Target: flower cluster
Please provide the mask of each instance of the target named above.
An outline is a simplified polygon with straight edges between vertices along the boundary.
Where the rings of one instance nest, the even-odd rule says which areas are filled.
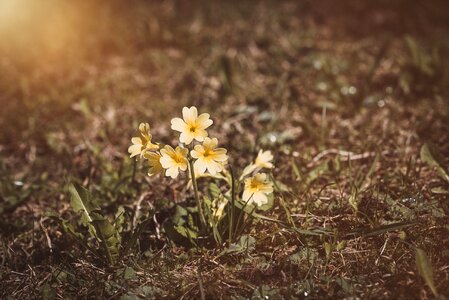
[[[180,144],[174,148],[172,146],[153,143],[149,123],[143,123],[139,125],[140,136],[131,138],[132,144],[128,149],[130,156],[146,160],[148,165],[148,175],[151,176],[162,173],[171,178],[177,178],[180,173],[192,168],[191,177],[192,181],[201,176],[216,176],[220,173],[226,174],[225,166],[228,160],[227,149],[218,147],[218,138],[210,138],[207,130],[213,123],[208,113],[198,114],[197,108],[193,106],[189,108],[185,106],[182,110],[182,118],[172,118],[171,123],[171,129],[180,133],[179,140]],[[274,191],[266,173],[258,173],[262,168],[270,169],[274,167],[272,163],[273,157],[270,151],[261,150],[255,161],[245,168],[240,178],[245,184],[242,200],[248,205],[262,206],[268,202],[268,196]],[[221,214],[227,201],[220,203],[216,217]]]
[[[241,199],[249,205],[254,204],[260,207],[268,203],[268,197],[273,191],[273,184],[269,181],[266,173],[257,173],[259,171],[264,168],[269,169],[275,168],[272,162],[273,156],[270,151],[266,151],[260,150],[254,162],[247,166],[244,170],[240,178],[241,180],[246,176],[256,173],[253,177],[245,179],[245,188]]]
[[[189,164],[189,159],[194,160],[194,168],[196,174],[201,175],[207,172],[214,175],[222,171],[228,159],[227,150],[223,148],[218,148],[218,140],[215,138],[209,138],[206,129],[213,124],[209,114],[205,113],[199,115],[196,107],[183,107],[182,114],[183,118],[175,118],[171,120],[171,128],[176,131],[180,132],[179,140],[181,145],[174,148],[170,145],[166,145],[162,147],[153,143],[149,125],[142,123],[139,125],[140,137],[132,137],[132,144],[128,150],[130,157],[140,156],[148,161],[149,169],[148,175],[152,176],[164,171],[166,176],[173,178],[177,177],[181,171],[187,171]],[[193,145],[193,141],[202,142],[202,144]]]
[[[133,145],[131,145],[128,149],[131,158],[139,155],[142,156],[148,151],[154,150],[159,148],[159,146],[155,144],[152,143],[152,136],[150,133],[150,127],[148,123],[141,123],[139,126],[140,136],[138,137],[133,137],[131,140]]]

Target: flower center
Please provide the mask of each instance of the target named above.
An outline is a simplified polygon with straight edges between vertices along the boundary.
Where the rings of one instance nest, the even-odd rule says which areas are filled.
[[[251,189],[256,192],[257,191],[259,191],[261,185],[257,182],[252,182],[250,186]]]
[[[207,157],[211,155],[211,151],[207,150],[205,150],[203,154],[203,157]]]
[[[173,158],[174,161],[179,164],[183,162],[183,156],[178,154],[176,154]]]
[[[191,133],[192,132],[193,133],[194,131],[195,133],[197,129],[196,125],[192,124],[192,126],[191,124],[189,129]]]

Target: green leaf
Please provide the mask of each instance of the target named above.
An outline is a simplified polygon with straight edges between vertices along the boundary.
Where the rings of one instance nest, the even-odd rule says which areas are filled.
[[[195,215],[198,215],[196,207],[183,207],[177,204],[175,214],[171,220],[164,223],[164,229],[167,235],[172,241],[183,244],[188,245],[196,245],[195,239],[199,238],[198,237],[198,229],[195,220]]]
[[[220,256],[226,254],[239,254],[244,252],[248,252],[248,253],[252,252],[255,248],[255,244],[256,242],[255,238],[249,235],[242,235],[237,243],[234,243],[230,244],[229,248],[225,249],[220,255]]]
[[[89,227],[89,231],[100,243],[110,264],[114,264],[119,256],[120,245],[120,241],[118,237],[119,234],[114,226],[110,223],[108,219],[100,214],[100,207],[94,203],[88,190],[79,185],[69,184],[69,190],[71,194],[71,205],[74,211],[81,214],[81,221],[82,225]]]
[[[93,223],[95,227],[98,234],[102,247],[106,254],[109,263],[114,265],[119,256],[120,246],[120,241],[117,237],[116,228],[111,224],[107,218],[97,213],[92,213]]]
[[[152,221],[152,217],[146,219],[137,225],[133,232],[131,236],[128,240],[122,251],[122,255],[126,255],[130,249],[132,249],[136,243],[139,237],[143,232],[149,223]]]
[[[195,231],[189,228],[179,225],[178,225],[174,227],[177,232],[183,236],[189,239],[194,239],[198,238],[198,232]]]
[[[182,225],[186,222],[184,218],[188,216],[188,211],[183,207],[179,205],[177,205],[175,214],[172,219],[172,222],[177,225]]]
[[[117,212],[115,216],[115,220],[114,224],[117,234],[117,238],[121,240],[121,234],[123,231],[123,227],[125,220],[125,210],[123,206],[120,206],[117,211]]]
[[[411,226],[418,224],[418,222],[416,221],[412,221],[408,222],[402,222],[394,223],[386,225],[383,225],[373,229],[368,228],[361,228],[355,229],[345,234],[346,236],[357,235],[363,236],[366,237],[379,235],[392,231],[400,230],[405,228]]]
[[[307,186],[309,185],[318,178],[329,171],[329,165],[328,161],[324,161],[324,162],[320,164],[310,171],[307,175],[306,180],[305,178],[305,183]]]
[[[440,176],[449,183],[449,176],[445,169],[442,166],[438,161],[437,158],[438,154],[435,149],[431,148],[428,144],[424,144],[421,148],[420,154],[421,160],[429,165],[430,167],[435,168]]]
[[[92,223],[93,219],[91,215],[93,211],[99,210],[99,208],[92,200],[89,192],[83,187],[77,184],[69,184],[69,190],[71,197],[70,203],[74,211],[81,214],[81,224],[89,228],[90,233],[94,236],[96,235],[95,229]]]
[[[289,256],[289,261],[294,264],[306,264],[310,266],[313,265],[318,258],[318,253],[316,249],[307,247],[303,247],[302,249],[297,252]]]
[[[69,234],[80,246],[92,252],[95,256],[100,257],[100,256],[95,249],[91,248],[85,240],[82,234],[76,231],[75,227],[68,221],[62,218],[55,212],[50,211],[45,213],[46,216],[59,223],[62,227],[65,233]]]
[[[177,225],[171,222],[165,222],[164,225],[164,230],[170,240],[178,244],[186,246],[197,246],[197,244],[195,240],[198,236],[198,232],[195,231],[182,225]]]
[[[125,267],[123,271],[123,278],[127,280],[132,280],[137,278],[136,271],[131,267]]]
[[[212,200],[214,200],[218,198],[221,193],[220,189],[215,183],[211,183],[210,185],[209,183],[209,192]]]
[[[422,277],[431,290],[435,297],[438,297],[437,289],[436,289],[433,278],[433,272],[431,264],[429,260],[425,251],[419,248],[416,248],[416,264],[419,272]]]

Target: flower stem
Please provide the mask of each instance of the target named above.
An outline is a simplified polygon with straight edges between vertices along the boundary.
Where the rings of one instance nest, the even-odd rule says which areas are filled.
[[[199,196],[197,183],[196,179],[193,164],[193,162],[190,158],[189,161],[189,166],[192,183],[194,191],[194,195],[196,200],[198,212],[200,218],[200,222],[201,222],[203,228],[206,228],[206,222],[203,211],[202,205],[202,201],[201,201]]]
[[[230,245],[232,242],[233,236],[233,232],[234,228],[233,227],[234,221],[235,201],[235,182],[234,173],[232,167],[230,167],[231,183],[231,203],[230,216],[229,229],[229,233],[228,244]]]

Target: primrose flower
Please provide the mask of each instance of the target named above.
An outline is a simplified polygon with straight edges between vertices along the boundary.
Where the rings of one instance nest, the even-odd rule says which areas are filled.
[[[149,151],[154,150],[159,148],[159,146],[151,142],[152,138],[152,136],[150,133],[150,125],[147,123],[140,123],[139,128],[140,133],[141,137],[133,137],[131,140],[133,145],[131,145],[128,149],[131,158],[136,156],[138,155],[143,156],[143,154],[147,151]]]
[[[184,171],[187,169],[188,163],[187,157],[188,149],[182,148],[178,146],[174,150],[171,146],[167,145],[160,151],[161,153],[160,164],[166,171],[165,175],[170,177],[174,179],[178,176],[179,170]]]
[[[265,168],[270,169],[274,167],[273,162],[272,164],[273,156],[270,150],[266,151],[260,150],[256,158],[254,165],[258,168]]]
[[[259,150],[259,152],[256,158],[254,163],[249,164],[243,171],[241,176],[240,179],[241,180],[246,176],[247,176],[257,170],[259,170],[263,168],[272,169],[274,166],[272,162],[273,158],[271,151],[267,150],[268,151]]]
[[[212,210],[212,215],[216,221],[217,222],[221,220],[224,215],[224,210],[228,202],[229,201],[225,198],[223,197],[220,199],[215,203],[216,207],[213,207]]]
[[[191,143],[194,139],[201,142],[208,136],[206,129],[214,123],[210,118],[210,116],[208,113],[204,113],[198,116],[198,112],[196,107],[193,106],[189,108],[185,106],[182,111],[183,119],[179,118],[173,118],[171,121],[171,127],[172,129],[181,133],[179,141],[187,145]]]
[[[148,173],[149,176],[152,176],[159,173],[163,170],[163,168],[160,162],[161,157],[162,157],[160,153],[156,152],[146,152],[144,155],[144,159],[145,157],[148,161],[149,168]]]
[[[228,157],[226,154],[227,150],[223,148],[217,148],[218,142],[217,138],[212,138],[205,137],[204,141],[202,145],[196,145],[191,152],[191,156],[196,159],[197,159],[194,164],[194,170],[200,174],[206,173],[206,169],[212,176],[222,171],[224,167],[224,163],[227,161]]]
[[[272,183],[267,180],[267,175],[264,173],[259,173],[252,177],[245,180],[245,186],[244,191],[242,196],[242,200],[246,202],[249,206],[254,203],[258,206],[261,206],[269,202],[267,196],[273,192],[273,188]]]

